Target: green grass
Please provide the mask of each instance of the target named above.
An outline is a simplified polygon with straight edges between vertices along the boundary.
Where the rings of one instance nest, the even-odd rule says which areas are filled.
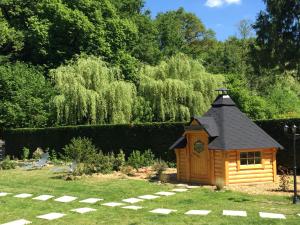
[[[205,188],[193,189],[186,193],[179,193],[175,195],[152,200],[146,200],[136,204],[146,208],[136,211],[116,207],[114,208],[101,206],[102,203],[110,201],[119,201],[124,198],[135,197],[146,194],[152,194],[159,191],[167,191],[175,186],[171,184],[161,185],[140,180],[123,179],[105,180],[97,178],[88,177],[74,181],[66,181],[57,178],[55,174],[46,169],[34,171],[26,171],[18,170],[0,171],[0,192],[10,192],[14,194],[25,193],[30,193],[36,196],[42,194],[51,194],[57,197],[64,195],[78,196],[80,200],[91,197],[99,197],[106,200],[92,205],[80,203],[76,201],[69,203],[61,203],[50,200],[43,202],[30,199],[23,199],[13,198],[12,196],[0,197],[0,224],[10,221],[23,218],[31,221],[35,224],[58,224],[62,225],[67,224],[81,225],[100,224],[203,224],[226,224],[230,225],[239,224],[300,224],[300,218],[295,214],[300,213],[300,206],[291,204],[291,200],[287,197],[275,196],[256,196],[235,192],[228,191],[224,192],[216,192]],[[259,218],[258,211],[281,213],[286,214],[287,220],[265,219]],[[48,221],[37,219],[36,216],[48,213],[55,212],[66,213],[66,216],[58,220]],[[249,217],[228,217],[222,216],[222,209],[235,210],[246,210]],[[202,209],[213,210],[208,216],[188,216],[183,214],[190,209]],[[166,215],[159,215],[147,212],[156,208],[167,208],[179,210],[177,212]],[[97,211],[81,215],[69,211],[72,209],[85,206],[95,208]]]

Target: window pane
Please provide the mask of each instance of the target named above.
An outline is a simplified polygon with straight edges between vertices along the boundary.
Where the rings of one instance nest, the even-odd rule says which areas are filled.
[[[248,152],[248,158],[254,158],[254,152]]]
[[[247,159],[240,159],[240,164],[243,165],[247,165]]]
[[[255,164],[261,164],[261,158],[255,158]]]
[[[261,152],[255,152],[255,157],[260,158],[261,156]]]
[[[254,158],[248,158],[248,166],[250,164],[254,164],[255,162]]]
[[[247,152],[241,152],[240,154],[240,158],[247,158]]]

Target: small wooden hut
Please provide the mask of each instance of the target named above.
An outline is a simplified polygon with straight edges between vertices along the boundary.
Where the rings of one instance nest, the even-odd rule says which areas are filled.
[[[284,148],[272,138],[240,111],[228,94],[226,89],[219,89],[221,92],[213,103],[211,108],[201,117],[194,116],[189,125],[185,127],[185,132],[169,149],[175,149],[177,164],[177,179],[180,181],[215,185],[216,183],[221,181],[224,185],[272,182],[276,181],[276,151]]]

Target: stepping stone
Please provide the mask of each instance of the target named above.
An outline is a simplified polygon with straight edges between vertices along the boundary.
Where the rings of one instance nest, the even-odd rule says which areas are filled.
[[[20,198],[27,198],[32,196],[32,194],[23,193],[21,194],[16,195],[13,197]]]
[[[279,219],[286,219],[285,215],[281,214],[271,213],[263,212],[259,212],[260,217],[263,218]]]
[[[54,201],[66,203],[71,202],[77,199],[77,197],[69,196],[63,196],[61,197],[54,200]]]
[[[0,192],[0,197],[3,197],[8,195],[12,193]]]
[[[113,207],[124,205],[124,203],[110,202],[109,203],[105,203],[101,205]]]
[[[169,196],[177,194],[173,192],[158,192],[154,194],[165,196]]]
[[[149,200],[158,198],[161,196],[149,195],[144,195],[142,196],[137,197],[139,198]]]
[[[223,215],[230,216],[240,216],[245,217],[247,216],[247,212],[245,211],[241,211],[227,210],[223,210]]]
[[[78,202],[85,203],[93,204],[99,201],[102,201],[104,199],[96,198],[90,198],[83,200],[82,200]]]
[[[212,211],[210,210],[190,210],[185,213],[187,215],[207,215]]]
[[[75,212],[82,214],[94,211],[96,211],[96,209],[90,208],[76,208],[78,209],[69,210]]]
[[[129,206],[125,206],[120,208],[129,209],[136,210],[141,209],[144,207],[131,205]]]
[[[184,184],[178,184],[175,186],[180,187],[186,187],[188,185]]]
[[[45,201],[50,199],[54,197],[55,196],[49,195],[41,195],[32,199],[36,200]]]
[[[156,209],[155,209],[151,211],[148,211],[152,213],[165,214],[170,214],[172,212],[178,211],[176,210],[162,208],[158,208]]]
[[[23,225],[30,224],[33,222],[29,221],[28,221],[24,219],[22,219],[18,220],[12,221],[1,225]]]
[[[186,186],[186,188],[191,189],[200,188],[200,186],[193,186],[195,185],[189,186],[190,185]]]
[[[50,213],[48,214],[37,216],[37,218],[48,220],[52,220],[60,218],[66,215],[67,214],[57,213]]]
[[[179,192],[185,192],[189,190],[185,188],[176,188],[178,189],[173,189],[170,191]]]
[[[136,203],[144,200],[136,198],[129,198],[127,199],[123,199],[122,201],[129,203]]]

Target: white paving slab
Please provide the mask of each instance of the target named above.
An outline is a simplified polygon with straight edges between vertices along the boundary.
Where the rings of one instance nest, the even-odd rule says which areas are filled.
[[[60,197],[54,200],[54,201],[66,203],[71,202],[77,199],[77,197],[69,196],[63,196],[61,197]]]
[[[164,191],[155,193],[156,195],[169,196],[174,195],[177,193],[171,192],[165,192]]]
[[[19,219],[21,220],[18,220],[12,221],[1,225],[23,225],[30,224],[33,222],[23,219]]]
[[[285,215],[281,214],[274,213],[260,212],[259,213],[260,217],[263,218],[279,219],[286,219]]]
[[[178,184],[175,186],[180,187],[186,187],[188,185],[186,184]]]
[[[129,209],[136,210],[141,209],[144,207],[131,205],[129,206],[125,206],[120,208]]]
[[[42,195],[38,196],[32,199],[36,200],[45,201],[50,199],[54,197],[55,196],[49,195]]]
[[[212,211],[210,210],[190,210],[185,213],[187,215],[207,215]]]
[[[189,190],[185,188],[174,188],[176,189],[172,189],[171,191],[178,192],[185,192]]]
[[[82,214],[94,211],[96,211],[96,209],[85,207],[84,208],[80,208],[69,210],[75,212]]]
[[[186,186],[186,188],[191,189],[200,188],[200,186],[191,185],[187,185],[189,186]]]
[[[67,214],[57,213],[47,213],[49,214],[46,214],[42,215],[36,217],[38,218],[48,220],[53,220],[58,219],[66,215]]]
[[[300,214],[296,214],[299,216],[300,216]]]
[[[152,213],[165,214],[170,214],[172,212],[178,211],[176,210],[162,208],[158,208],[156,209],[155,209],[151,211],[148,211]]]
[[[27,198],[32,196],[32,194],[23,193],[21,194],[16,195],[13,197],[20,198]]]
[[[123,199],[122,201],[133,204],[134,203],[136,203],[144,200],[137,198],[129,198],[127,199]]]
[[[228,210],[223,210],[223,215],[230,216],[240,216],[245,217],[247,216],[247,212],[246,211],[242,211]]]
[[[8,195],[12,193],[2,192],[0,192],[0,197],[3,197]]]
[[[113,207],[125,205],[124,203],[112,202],[107,202],[109,203],[105,203],[101,205]]]
[[[99,201],[100,201],[104,200],[100,198],[87,198],[89,199],[85,199],[78,202],[85,203],[94,204],[95,203]]]
[[[151,195],[144,195],[142,196],[137,197],[139,198],[149,200],[158,198],[161,196]]]

